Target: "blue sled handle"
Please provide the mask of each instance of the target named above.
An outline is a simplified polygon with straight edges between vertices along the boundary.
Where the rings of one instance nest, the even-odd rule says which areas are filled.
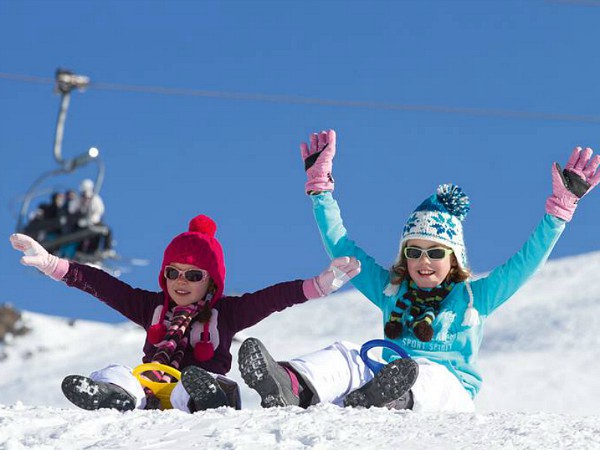
[[[372,348],[381,347],[387,348],[394,351],[397,354],[403,358],[411,358],[408,354],[403,348],[396,344],[390,341],[382,339],[377,339],[368,341],[362,345],[360,352],[360,357],[371,371],[375,374],[379,372],[385,365],[373,360],[368,357],[368,353]]]

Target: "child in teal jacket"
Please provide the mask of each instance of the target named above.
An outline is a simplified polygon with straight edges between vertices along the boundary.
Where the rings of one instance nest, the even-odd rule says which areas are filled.
[[[469,210],[469,200],[459,187],[447,184],[438,187],[437,192],[422,202],[410,216],[403,230],[398,254],[391,269],[383,268],[350,239],[343,224],[339,207],[332,195],[334,184],[331,172],[335,146],[335,131],[311,135],[311,145],[302,144],[302,153],[308,178],[305,189],[311,197],[314,213],[325,248],[330,257],[353,256],[361,262],[361,273],[352,280],[355,287],[382,311],[385,338],[403,348],[412,357],[399,359],[393,352],[385,349],[382,355],[386,365],[375,376],[360,358],[358,345],[347,342],[337,342],[323,350],[280,364],[275,363],[260,341],[251,338],[242,345],[239,356],[241,372],[247,384],[258,391],[265,406],[292,404],[306,406],[319,402],[330,402],[352,406],[384,406],[422,411],[474,411],[473,399],[480,389],[482,378],[477,367],[478,353],[482,340],[485,319],[514,294],[543,265],[573,214],[579,200],[600,182],[600,155],[592,156],[592,149],[575,148],[564,170],[554,163],[552,170],[553,191],[546,203],[546,213],[522,248],[504,264],[496,268],[483,278],[471,280],[463,238],[462,223]],[[259,381],[245,362],[249,358],[266,362]],[[277,402],[265,400],[268,396],[281,399]]]

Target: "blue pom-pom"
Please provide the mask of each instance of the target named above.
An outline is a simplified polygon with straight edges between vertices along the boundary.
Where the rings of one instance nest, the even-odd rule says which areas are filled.
[[[470,209],[470,202],[468,196],[464,193],[460,187],[452,184],[443,184],[438,187],[437,194],[438,201],[444,206],[449,213],[455,216],[461,221],[465,219]]]

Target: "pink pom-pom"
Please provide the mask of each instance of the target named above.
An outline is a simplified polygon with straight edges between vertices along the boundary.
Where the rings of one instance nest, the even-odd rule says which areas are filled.
[[[210,217],[203,215],[198,215],[190,221],[189,226],[189,232],[198,232],[206,234],[212,237],[214,237],[217,228],[216,224]]]
[[[155,345],[161,342],[164,338],[167,330],[165,325],[161,323],[162,324],[157,324],[153,325],[148,329],[147,334],[147,339],[151,344]]]
[[[195,345],[194,349],[194,353],[195,359],[201,362],[207,361],[211,359],[214,355],[214,348],[210,342],[200,342]]]

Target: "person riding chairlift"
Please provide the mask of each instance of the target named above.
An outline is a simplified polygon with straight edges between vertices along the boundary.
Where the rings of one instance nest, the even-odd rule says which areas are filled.
[[[112,231],[101,221],[105,210],[104,203],[99,194],[94,192],[94,182],[90,179],[84,179],[80,185],[79,211],[83,216],[78,222],[78,226],[83,229],[95,226],[101,226],[107,229],[105,235],[99,234],[86,239],[80,245],[79,251],[88,254],[92,254],[100,249],[100,242],[103,235],[104,237],[102,249],[104,252],[112,250]]]

